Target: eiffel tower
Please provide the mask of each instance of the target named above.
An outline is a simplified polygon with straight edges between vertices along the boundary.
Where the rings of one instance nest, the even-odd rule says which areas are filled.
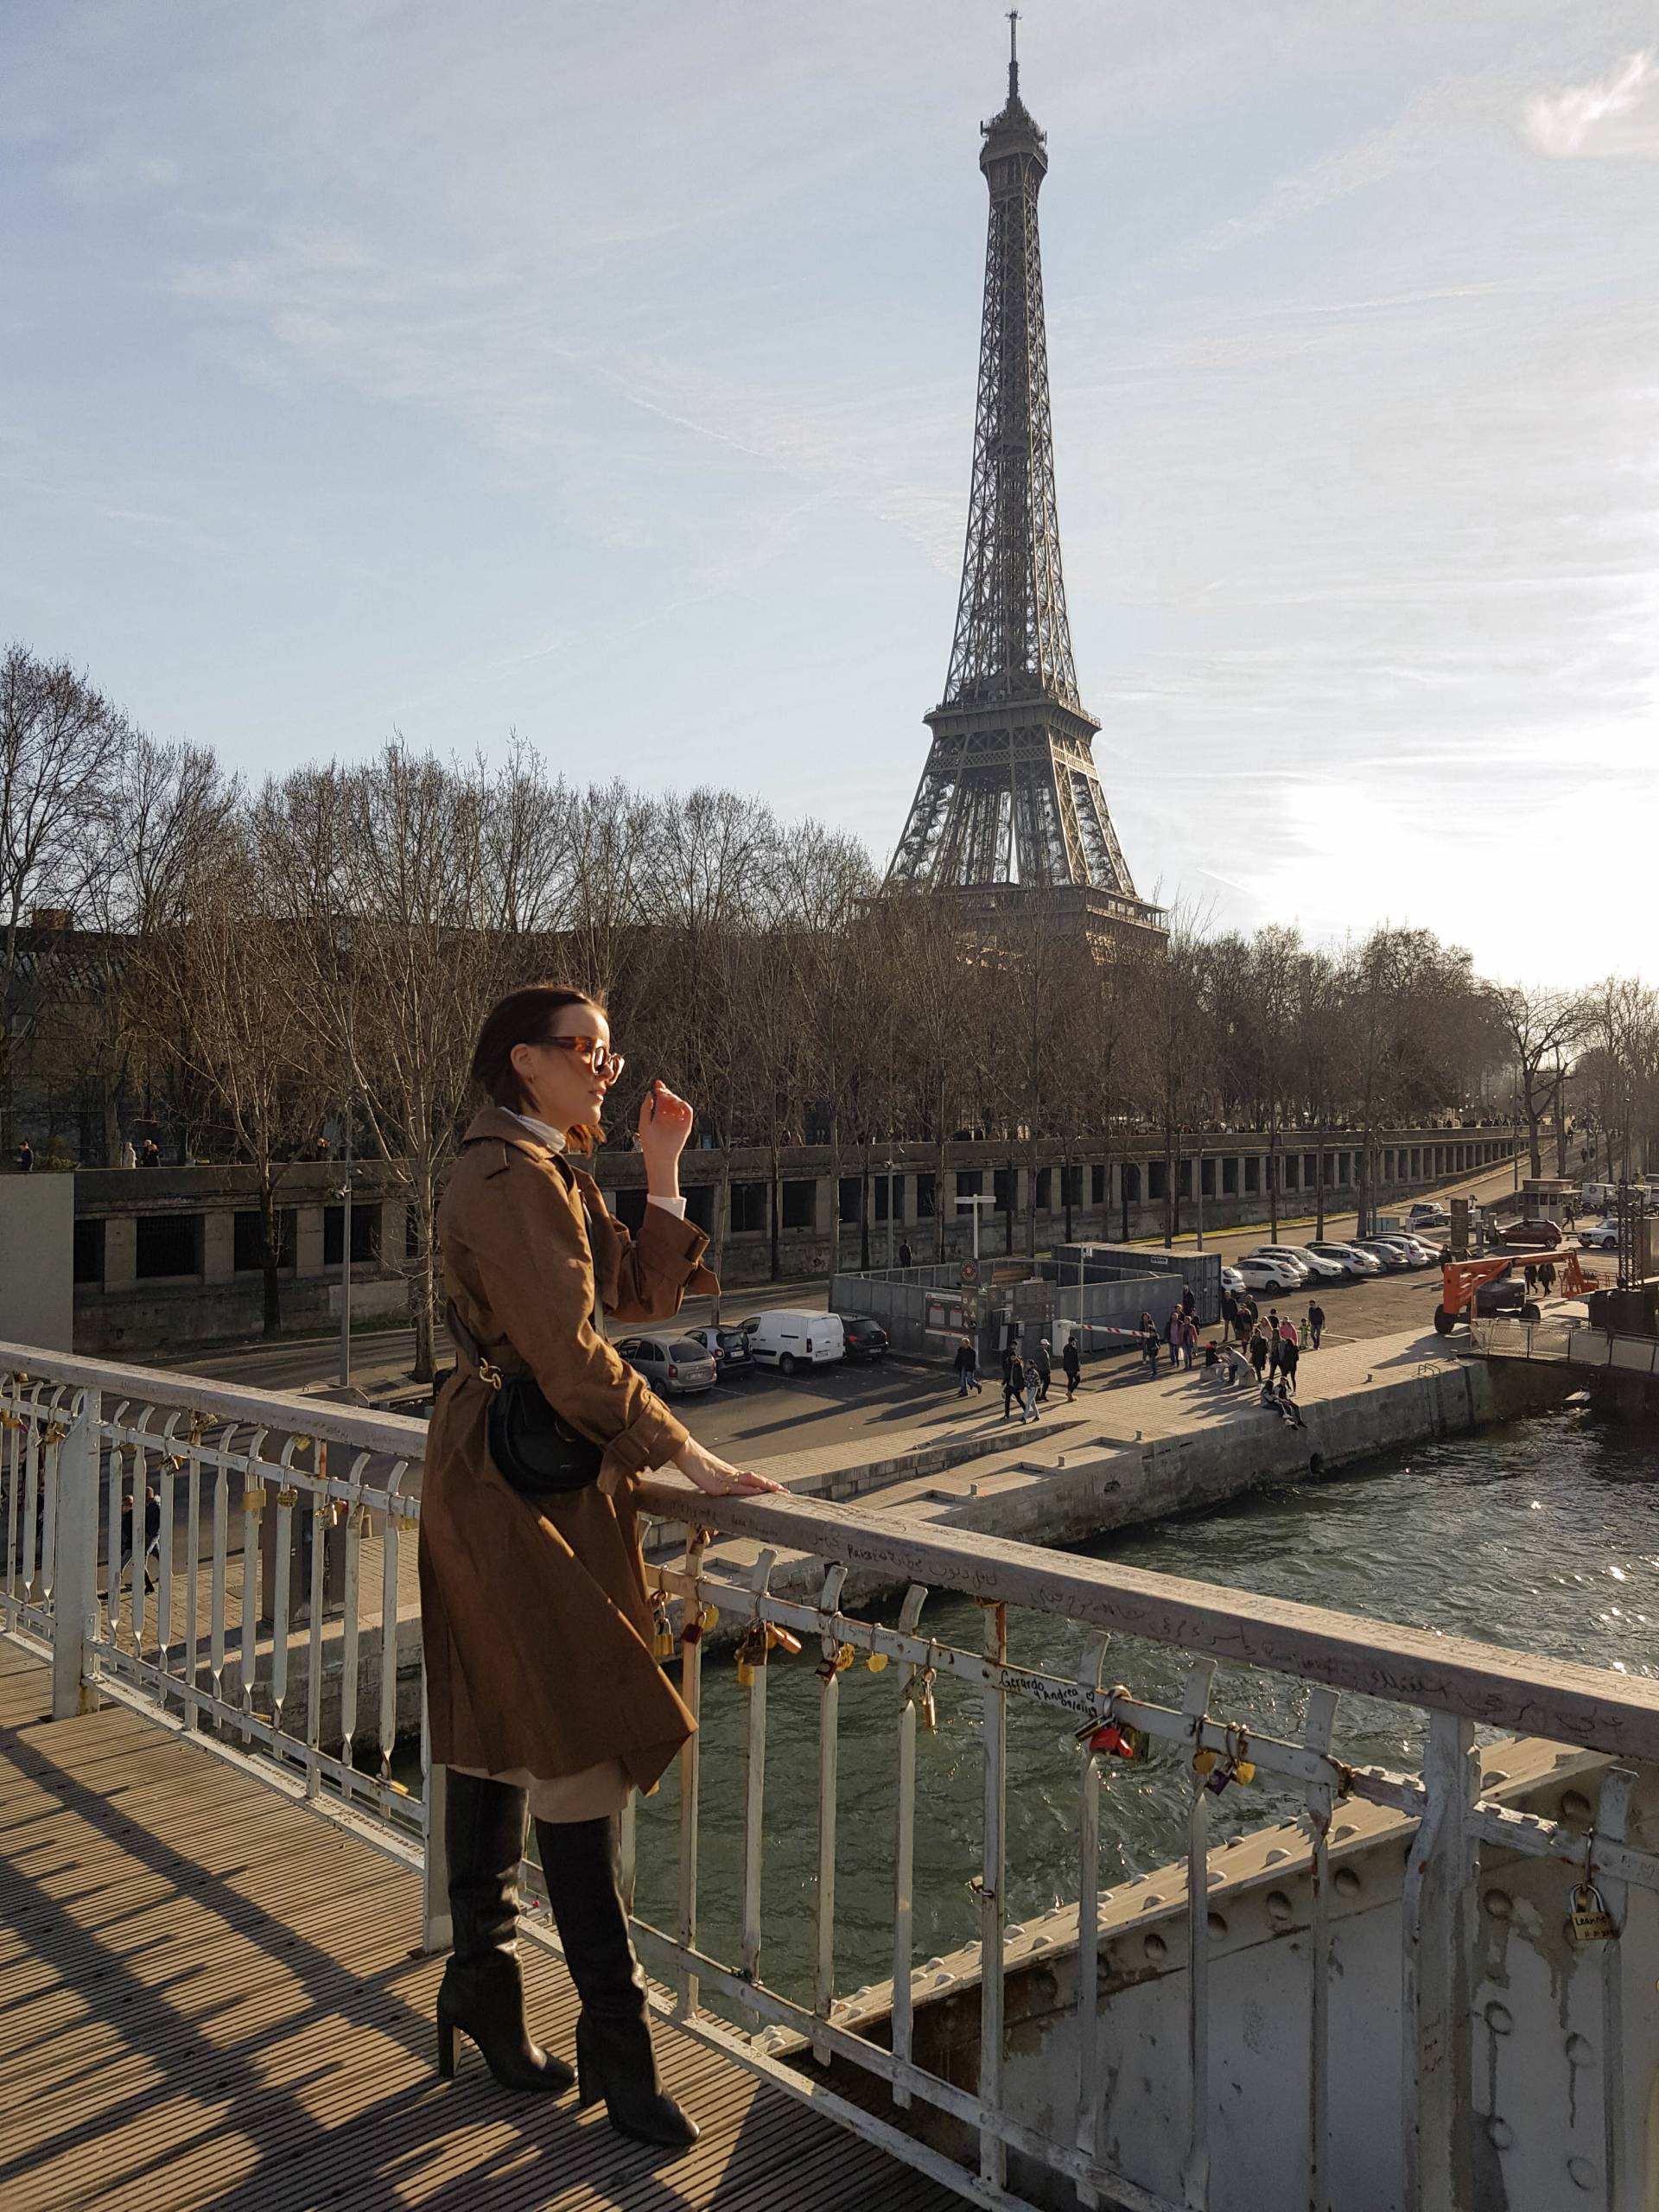
[[[1020,98],[1016,13],[1011,14],[1007,104],[982,130],[981,164],[990,194],[973,470],[960,597],[944,700],[925,719],[933,733],[929,757],[887,876],[888,886],[949,894],[982,918],[1039,910],[1071,917],[1094,940],[1166,931],[1164,911],[1140,899],[1115,832],[1091,753],[1098,723],[1080,703],[1060,562],[1037,211],[1038,193],[1047,168],[1045,138]]]

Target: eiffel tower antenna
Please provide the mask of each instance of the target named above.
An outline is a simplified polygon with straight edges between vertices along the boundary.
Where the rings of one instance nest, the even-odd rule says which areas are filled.
[[[952,893],[988,913],[1047,904],[1075,912],[1092,936],[1165,928],[1163,912],[1139,899],[1112,824],[1091,753],[1098,723],[1080,703],[1061,569],[1037,207],[1048,163],[1045,137],[1020,99],[1016,10],[1009,11],[1008,101],[982,131],[980,166],[988,185],[989,207],[973,466],[958,607],[943,702],[925,718],[933,733],[930,753],[888,874],[888,885]]]

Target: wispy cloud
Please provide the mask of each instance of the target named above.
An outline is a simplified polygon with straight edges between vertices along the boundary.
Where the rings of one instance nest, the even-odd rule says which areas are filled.
[[[1530,99],[1523,111],[1524,136],[1540,152],[1554,158],[1659,158],[1659,66],[1651,49],[1635,53],[1605,78]]]

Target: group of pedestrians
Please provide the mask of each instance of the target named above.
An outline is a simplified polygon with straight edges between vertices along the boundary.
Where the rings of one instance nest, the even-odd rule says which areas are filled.
[[[1555,1269],[1552,1261],[1541,1263],[1529,1263],[1523,1268],[1523,1279],[1526,1294],[1529,1298],[1540,1294],[1546,1296],[1553,1294],[1555,1279]]]

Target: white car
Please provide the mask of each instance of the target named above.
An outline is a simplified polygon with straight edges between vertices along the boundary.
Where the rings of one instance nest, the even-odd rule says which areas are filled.
[[[1243,1279],[1237,1268],[1224,1262],[1220,1270],[1220,1277],[1223,1288],[1231,1292],[1236,1295],[1246,1287]]]
[[[1236,1271],[1243,1287],[1250,1292],[1264,1291],[1272,1294],[1298,1290],[1308,1278],[1287,1261],[1254,1254],[1236,1262]]]
[[[1605,1218],[1598,1223],[1580,1228],[1576,1232],[1580,1246],[1585,1249],[1609,1251],[1617,1249],[1618,1239],[1618,1223],[1611,1218]]]
[[[1298,1284],[1311,1280],[1315,1271],[1292,1247],[1281,1245],[1255,1247],[1247,1256],[1251,1259],[1263,1259],[1278,1263],[1293,1273],[1294,1280]]]
[[[799,1368],[841,1361],[845,1356],[844,1327],[839,1316],[817,1310],[774,1309],[747,1319],[740,1325],[758,1363],[774,1366],[785,1376],[793,1376]]]
[[[1369,1241],[1373,1246],[1380,1243],[1390,1246],[1399,1253],[1408,1268],[1418,1268],[1431,1264],[1438,1259],[1438,1252],[1404,1231],[1395,1230],[1382,1233]]]
[[[1408,1211],[1404,1225],[1408,1232],[1414,1233],[1420,1230],[1450,1226],[1451,1215],[1445,1206],[1436,1202],[1419,1202],[1412,1205]]]
[[[1316,1251],[1313,1247],[1298,1245],[1278,1248],[1304,1264],[1313,1277],[1340,1281],[1347,1271],[1341,1262],[1328,1258]]]
[[[1385,1272],[1382,1262],[1375,1255],[1351,1243],[1334,1242],[1319,1242],[1306,1248],[1310,1252],[1333,1262],[1345,1273],[1355,1277],[1377,1276]]]

